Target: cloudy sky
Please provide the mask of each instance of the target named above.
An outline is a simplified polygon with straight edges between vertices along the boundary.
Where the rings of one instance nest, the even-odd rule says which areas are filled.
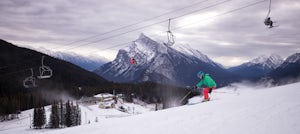
[[[92,55],[102,56],[111,60],[115,57],[119,49],[126,47],[142,33],[156,40],[163,41],[167,41],[166,33],[168,26],[168,19],[172,17],[171,26],[171,30],[176,37],[176,45],[181,44],[188,44],[193,48],[197,49],[208,56],[215,61],[227,67],[237,65],[252,59],[260,55],[269,55],[273,53],[277,54],[284,58],[292,54],[300,51],[300,0],[272,0],[270,16],[275,22],[276,27],[271,29],[267,28],[263,23],[269,9],[269,0],[161,0],[56,0],[0,0],[0,38],[25,47],[32,47],[38,49],[47,49],[53,51],[73,52],[87,56]]]

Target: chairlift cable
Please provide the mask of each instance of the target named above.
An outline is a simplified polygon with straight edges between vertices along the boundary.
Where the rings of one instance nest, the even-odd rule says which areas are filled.
[[[218,15],[216,15],[212,17],[208,18],[209,19],[220,16],[225,15],[230,13],[235,12],[239,10],[253,6],[263,2],[267,0],[261,0],[263,1],[259,1],[245,6],[231,10]],[[130,42],[122,43],[109,47],[102,49],[103,50],[107,50],[117,47],[121,46],[126,45],[131,42],[132,42],[131,40]],[[27,68],[25,69],[13,72],[8,73],[3,75],[0,75],[0,77],[1,77],[14,74],[16,73],[23,72],[26,70],[27,70],[31,68]],[[173,30],[181,29],[182,28],[188,26],[192,24],[193,24],[195,23],[190,23],[190,24],[177,27],[173,28]],[[35,68],[37,67],[32,67]],[[0,70],[2,69],[1,67]],[[162,31],[161,33],[163,33]],[[157,35],[156,33],[155,35]]]
[[[139,30],[155,25],[166,22],[167,21],[169,21],[169,19],[165,19],[165,20],[160,21],[150,24],[140,27],[134,29],[129,31],[124,32],[117,34],[104,38],[90,42],[83,44],[77,45],[73,47],[71,47],[65,50],[70,50],[78,48],[84,46],[86,46],[96,43],[106,40],[117,37],[123,35]],[[191,11],[192,12],[185,13],[185,14],[174,17],[171,19],[177,19],[194,13],[210,8],[215,7],[219,5],[223,4],[227,2],[231,1],[233,0],[224,0],[224,1],[211,5],[210,5],[206,7]]]
[[[72,47],[65,49],[66,50],[70,50],[75,49],[80,47],[89,45],[106,40],[113,38],[130,33],[135,31],[149,27],[155,25],[162,23],[163,23],[169,20],[170,19],[168,19],[161,21],[157,22],[147,25],[141,27],[128,31],[114,35],[91,42],[90,42],[83,44]],[[173,19],[177,19],[181,17],[186,16],[190,14],[192,14],[200,11],[203,10],[217,6],[223,4],[227,2],[231,1],[233,0],[226,0],[212,5],[210,5],[206,7],[195,10],[192,11],[179,16],[173,18]],[[153,17],[152,19],[160,17],[173,12],[177,11],[178,10],[173,10],[175,11],[168,12],[159,16]],[[189,7],[190,7],[194,6],[192,5],[182,8],[178,9],[181,10],[185,9]],[[206,1],[202,1],[195,4],[193,5],[196,5],[204,2]],[[7,66],[3,67],[0,67],[0,70],[4,68],[7,68]],[[141,20],[141,22],[139,24],[143,22]],[[59,47],[57,48],[61,48],[63,47]],[[148,20],[149,21],[151,18]],[[110,31],[109,33],[111,33]]]
[[[269,8],[266,18],[268,18],[270,14],[271,10],[271,0],[269,0]]]
[[[166,15],[176,12],[189,8],[194,7],[192,6],[196,6],[203,3],[207,1],[210,1],[208,0],[202,0],[204,1],[197,2],[187,6],[181,8],[166,12],[160,15],[149,18],[146,19],[138,22],[134,23],[124,26],[114,29],[111,30],[103,33],[98,34],[85,38],[78,40],[65,44],[64,45],[63,47],[74,44],[78,42],[79,42],[91,39],[96,37],[101,36],[117,31],[130,27],[140,24],[153,20]],[[57,48],[53,48],[53,49],[57,49],[62,47],[58,47]]]

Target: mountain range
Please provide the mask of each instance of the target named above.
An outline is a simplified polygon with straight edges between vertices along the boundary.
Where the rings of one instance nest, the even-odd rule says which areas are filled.
[[[168,46],[161,42],[155,41],[148,37],[143,34],[141,34],[137,40],[133,41],[131,45],[127,48],[119,50],[117,57],[113,61],[106,64],[95,70],[94,72],[108,80],[116,82],[137,82],[150,81],[170,84],[182,86],[191,86],[200,81],[196,76],[197,72],[201,70],[210,74],[217,82],[219,86],[223,86],[231,82],[238,80],[238,76],[234,75],[225,69],[220,64],[216,63],[200,52],[189,47],[177,47],[177,49]],[[136,65],[131,65],[129,61],[132,57],[136,59],[137,63]]]
[[[249,79],[256,79],[265,76],[272,71],[282,64],[284,60],[279,55],[273,54],[270,56],[262,55],[250,61],[234,67],[228,68],[229,71],[241,76],[241,77]]]
[[[288,83],[295,82],[300,80],[300,53],[296,53],[288,57],[287,58],[281,65],[269,73],[269,77],[270,77],[276,80],[284,83]]]
[[[91,72],[109,61],[109,60],[103,57],[101,57],[93,55],[84,56],[76,53],[70,52],[68,52],[52,51],[45,48],[40,48],[35,50],[46,54],[59,59],[69,62],[81,67],[82,68]],[[30,49],[35,49],[33,48],[32,48]]]
[[[217,82],[221,86],[227,85],[229,83],[244,80],[258,81],[259,80],[266,77],[277,80],[283,79],[288,77],[291,78],[296,78],[299,74],[298,64],[299,54],[295,54],[284,60],[279,55],[273,54],[269,56],[263,55],[241,65],[226,69],[220,64],[213,61],[207,56],[199,51],[192,48],[188,45],[179,45],[177,44],[173,47],[169,47],[162,42],[155,41],[142,33],[139,38],[133,42],[129,47],[119,50],[117,56],[113,61],[103,65],[94,71],[97,74],[111,81],[125,83],[132,82],[136,83],[145,81],[149,81],[172,84],[182,86],[192,85],[199,81],[194,75],[200,70],[210,74]],[[131,65],[128,60],[132,57],[136,59],[137,63],[136,65]]]
[[[78,97],[82,95],[93,95],[97,92],[105,91],[103,87],[110,84],[110,82],[95,74],[79,67],[73,64],[47,55],[30,49],[18,47],[10,43],[0,39],[0,115],[15,112],[15,110],[23,110],[40,105],[45,105],[51,103],[56,100],[70,97]],[[43,55],[44,57],[43,64],[51,69],[53,73],[51,77],[46,79],[38,79],[41,73],[39,69],[42,67],[41,62]],[[36,86],[35,87],[31,81],[24,84],[29,86],[29,88],[23,85],[23,81],[31,76],[33,77]]]

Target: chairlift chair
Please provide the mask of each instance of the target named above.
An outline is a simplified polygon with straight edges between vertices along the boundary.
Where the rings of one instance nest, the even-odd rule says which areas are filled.
[[[46,79],[51,77],[52,76],[52,72],[53,72],[51,68],[49,66],[45,66],[43,63],[44,59],[44,56],[42,56],[41,65],[39,69],[40,75],[36,77],[38,78],[41,79]]]
[[[145,54],[141,51],[137,49],[137,45],[135,41],[134,41],[132,45],[130,46],[129,55],[129,63],[132,65],[142,64],[147,62],[147,59],[146,54]]]
[[[175,42],[175,38],[174,40],[175,37],[172,33],[170,29],[170,23],[171,19],[169,19],[168,27],[167,36],[168,40],[167,44],[168,46],[172,46]]]
[[[136,53],[136,47],[135,40],[132,45],[131,44],[129,52],[129,56],[130,60],[129,58],[129,63],[132,65],[136,65],[137,63],[135,59]]]
[[[274,23],[271,19],[270,15],[271,9],[271,0],[269,2],[269,7],[267,15],[264,21],[264,24],[267,26],[269,26],[269,28],[273,28],[274,27],[273,23]]]
[[[25,88],[29,88],[36,87],[35,80],[36,80],[34,76],[33,78],[33,70],[31,67],[31,76],[28,77],[23,80],[23,85]]]
[[[167,43],[168,46],[172,46],[175,42],[174,40],[174,36],[171,31],[167,31],[168,42]]]

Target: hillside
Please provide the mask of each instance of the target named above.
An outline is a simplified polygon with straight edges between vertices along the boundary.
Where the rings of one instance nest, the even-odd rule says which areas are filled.
[[[8,106],[20,106],[20,109],[24,110],[32,107],[35,105],[42,105],[47,102],[52,102],[54,98],[61,99],[58,94],[58,93],[62,93],[71,95],[90,94],[94,94],[96,89],[101,90],[101,86],[102,87],[110,82],[93,73],[87,71],[73,64],[54,58],[39,52],[34,51],[29,49],[18,47],[14,45],[3,40],[0,40],[0,86],[1,90],[0,95],[0,107],[1,105],[0,115],[3,113],[10,113],[14,111],[9,110]],[[42,56],[45,56],[44,65],[49,66],[53,71],[53,77],[46,79],[39,79],[36,77],[40,74],[39,71],[39,67],[41,66],[41,62]],[[23,87],[23,80],[27,77],[31,76],[30,68],[32,68],[36,79],[36,87],[28,88]],[[77,87],[81,87],[82,90],[79,92]],[[40,93],[44,91],[48,92]]]
[[[36,130],[28,129],[27,125],[20,127],[1,130],[1,132],[8,134],[19,133],[21,132],[25,134],[34,133],[57,134],[64,134],[66,133],[79,134],[87,132],[90,134],[96,134],[100,133],[105,134],[114,134],[118,133],[127,134],[163,134],[167,133],[174,134],[193,134],[197,133],[214,134],[234,134],[238,133],[249,134],[264,134],[268,133],[275,134],[280,134],[284,133],[293,134],[298,134],[300,131],[300,103],[299,99],[300,91],[300,83],[295,83],[289,85],[267,88],[252,85],[250,86],[245,86],[238,84],[228,87],[223,88],[213,92],[211,97],[213,101],[202,103],[195,103],[200,101],[200,98],[196,96],[190,100],[189,105],[177,107],[155,112],[150,112],[139,115],[119,118],[111,118],[101,119],[100,123],[87,124],[77,127],[53,130]],[[4,127],[4,123],[0,123],[0,128]]]
[[[280,66],[271,72],[269,74],[270,77],[275,79],[276,82],[277,80],[277,83],[288,83],[300,81],[300,53],[295,53],[287,58]]]
[[[283,59],[278,55],[274,54],[270,55],[271,56],[262,55],[248,62],[242,64],[238,66],[228,68],[229,71],[235,74],[240,76],[245,79],[249,79],[256,80],[267,75],[270,72],[274,70],[283,63]]]

